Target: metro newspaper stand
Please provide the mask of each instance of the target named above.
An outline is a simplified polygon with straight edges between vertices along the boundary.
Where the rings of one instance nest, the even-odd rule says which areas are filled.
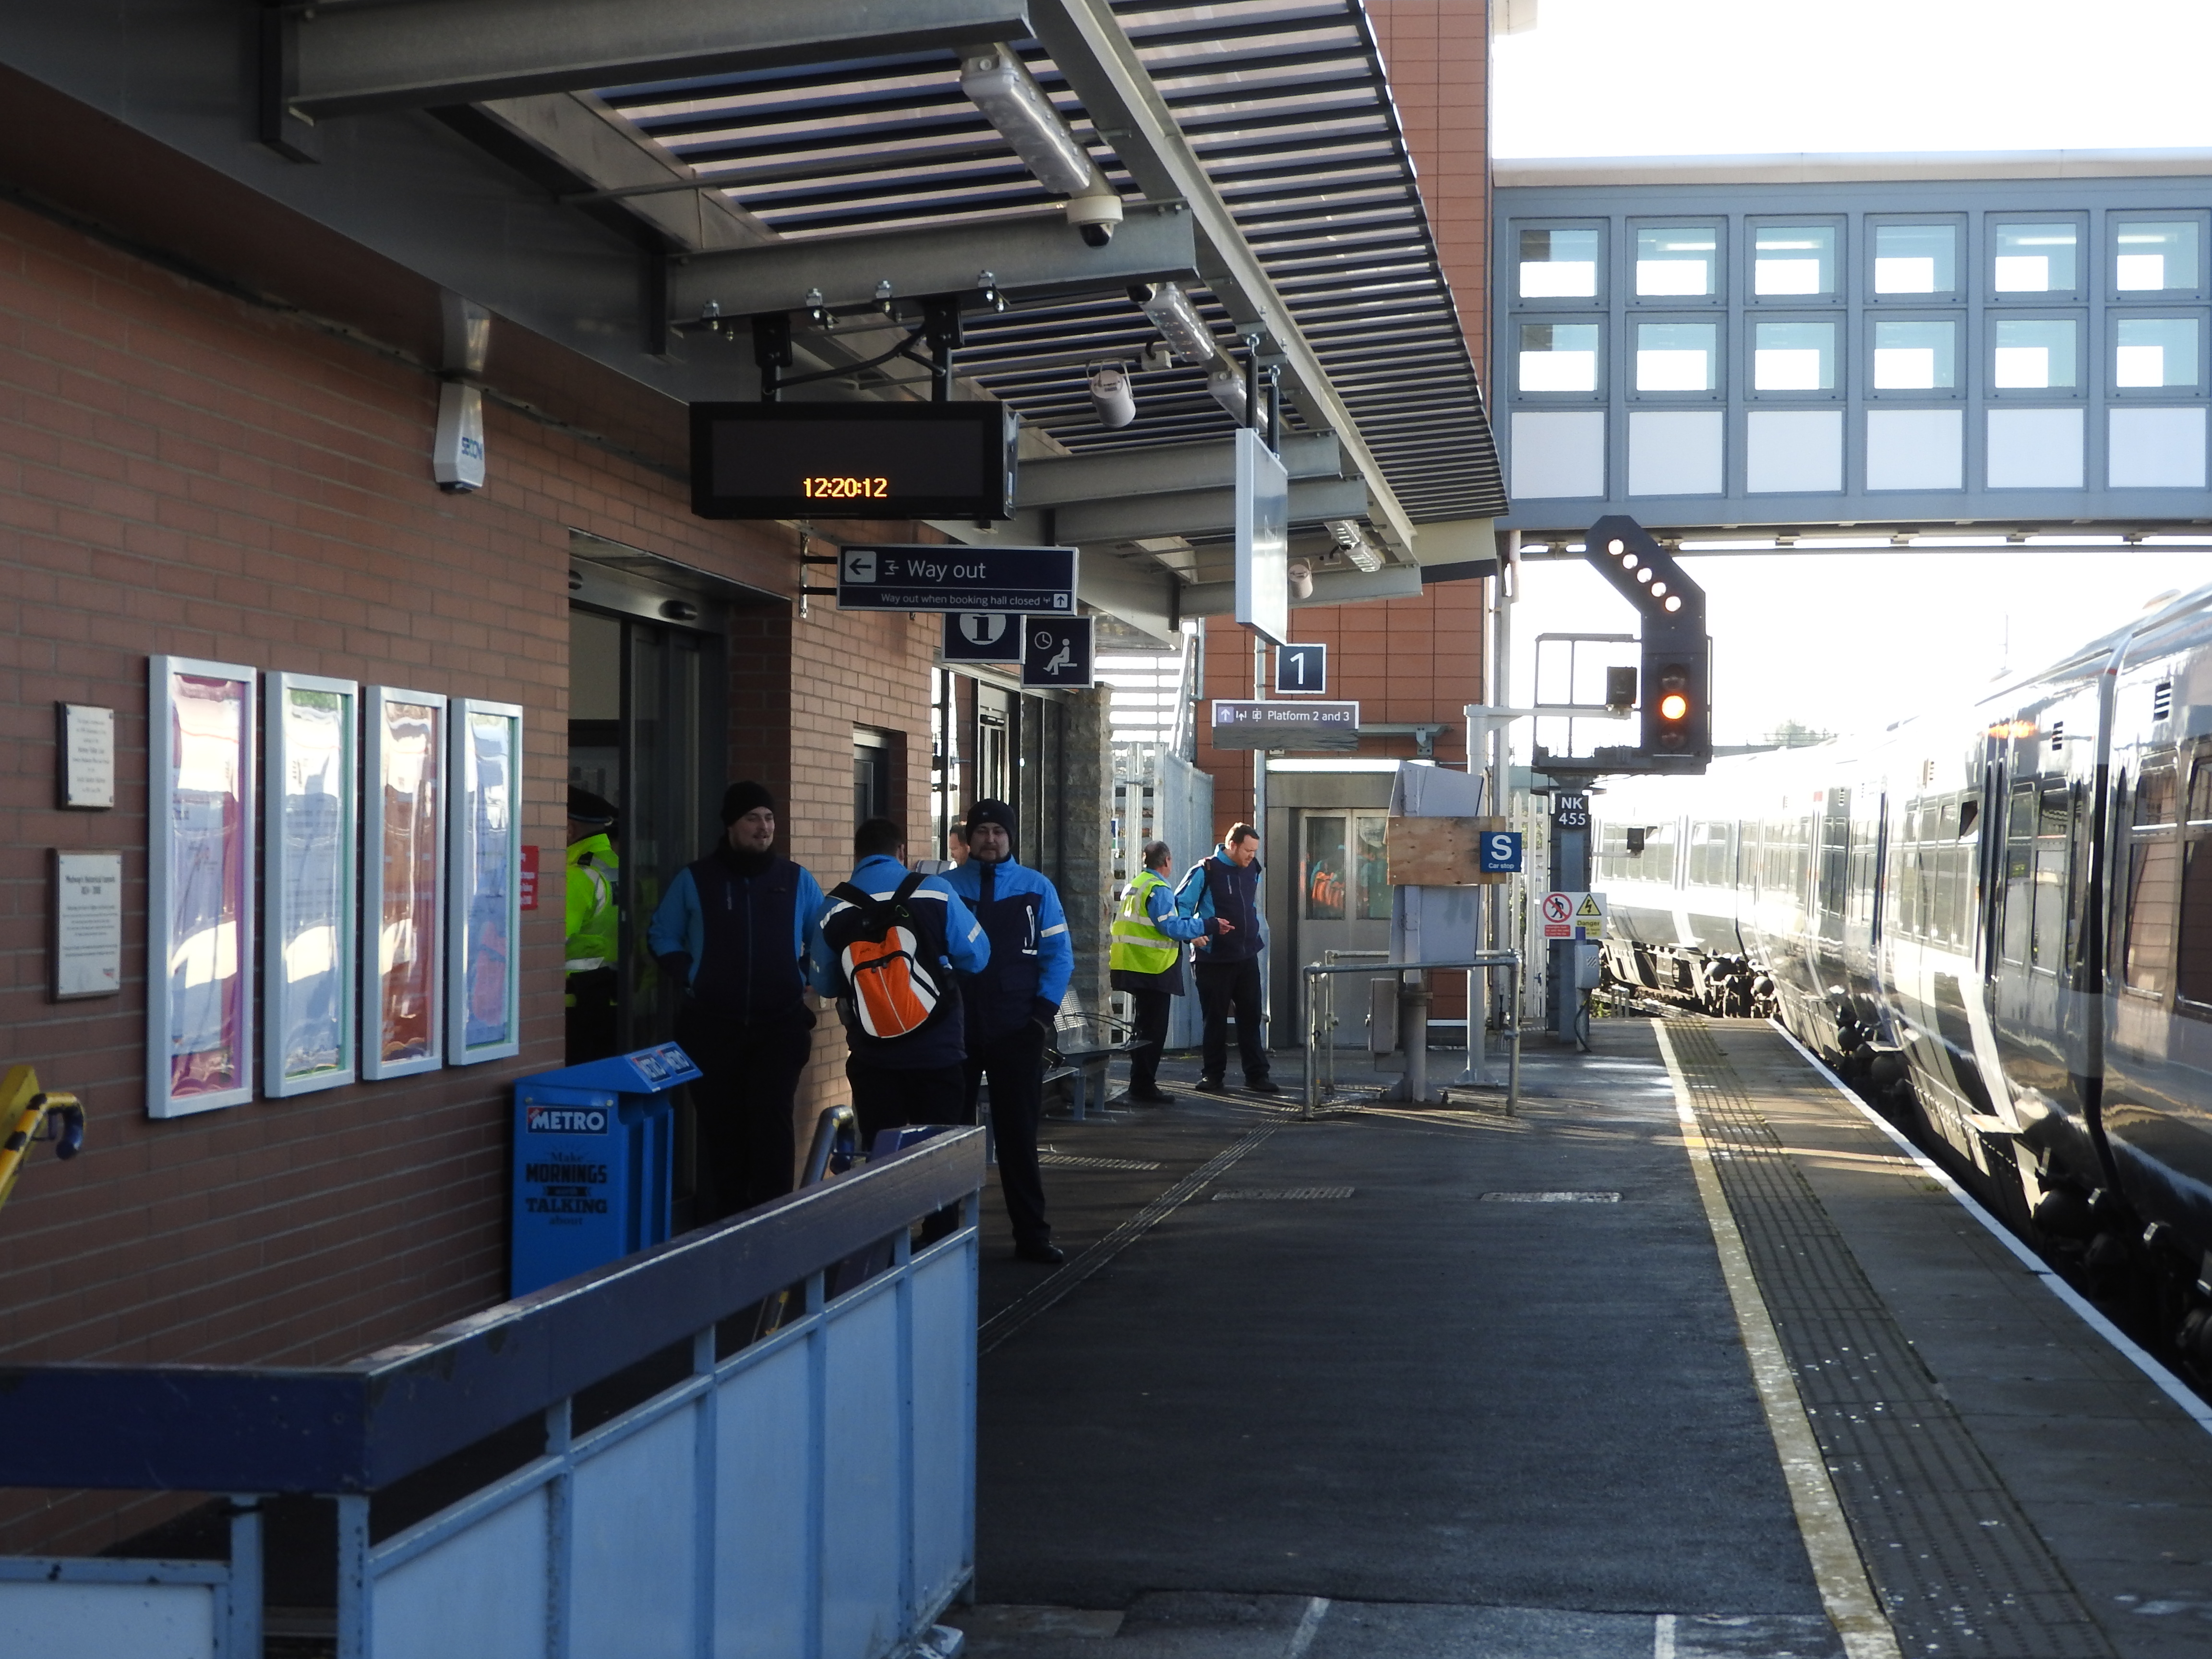
[[[683,1049],[672,1043],[525,1078],[516,1083],[511,1291],[517,1297],[665,1241],[670,1237],[673,1139],[672,1090],[702,1075]]]

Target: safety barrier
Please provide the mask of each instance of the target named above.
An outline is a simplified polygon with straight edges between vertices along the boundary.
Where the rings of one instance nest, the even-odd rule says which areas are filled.
[[[1518,1109],[1522,1037],[1517,999],[1523,963],[1517,951],[1479,953],[1463,960],[1411,963],[1334,960],[1336,957],[1370,956],[1370,952],[1330,951],[1325,963],[1304,964],[1307,1017],[1303,1117],[1310,1119],[1321,1107],[1322,1050],[1328,1050],[1328,1079],[1333,1090],[1334,1079],[1333,1039],[1334,1007],[1334,988],[1322,991],[1334,975],[1354,973],[1371,975],[1385,971],[1401,975],[1441,971],[1504,972],[1510,975],[1503,1006],[1511,1012],[1502,1034],[1507,1040],[1509,1054],[1506,1102],[1509,1112]],[[1418,1097],[1425,1091],[1417,1082],[1425,1073],[1409,1053],[1407,1075]],[[1470,998],[1470,1058],[1475,1054],[1472,1024],[1475,1006]],[[1326,1008],[1328,1025],[1322,1024]]]
[[[0,1369],[12,1420],[35,1430],[0,1443],[0,1486],[231,1493],[229,1562],[0,1558],[0,1650],[15,1657],[147,1652],[248,1659],[261,1653],[261,1498],[280,1493],[321,1494],[337,1506],[337,1650],[343,1659],[593,1659],[763,1656],[871,1659],[909,1650],[972,1576],[978,1200],[985,1169],[981,1130],[949,1130],[838,1179],[349,1364],[329,1368],[35,1366]],[[371,1494],[534,1418],[544,1425],[538,1453],[390,1536],[372,1535]],[[586,1389],[689,1343],[690,1375],[588,1427],[572,1408]],[[720,1355],[716,1325],[803,1281],[804,1311],[766,1338]],[[912,1224],[957,1206],[960,1226],[925,1248],[910,1247]]]

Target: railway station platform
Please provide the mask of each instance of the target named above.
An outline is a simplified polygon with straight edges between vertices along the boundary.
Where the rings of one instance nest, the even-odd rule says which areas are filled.
[[[1068,1265],[1048,1274],[1013,1261],[989,1194],[981,1295],[976,1606],[951,1610],[972,1659],[1586,1659],[2108,1656],[2180,1659],[2212,1644],[2212,1411],[2133,1354],[1771,1026],[1691,1020],[1600,1022],[1590,1055],[1531,1050],[1520,1112],[1361,1104],[1308,1123],[1267,1102],[1180,1091],[1177,1105],[1048,1123],[1048,1190]]]

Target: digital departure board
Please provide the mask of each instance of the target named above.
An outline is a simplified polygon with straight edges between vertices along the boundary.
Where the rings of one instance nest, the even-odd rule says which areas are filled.
[[[909,404],[703,404],[690,406],[694,512],[712,519],[1006,519],[1013,501],[1017,416],[1007,404],[978,402]]]

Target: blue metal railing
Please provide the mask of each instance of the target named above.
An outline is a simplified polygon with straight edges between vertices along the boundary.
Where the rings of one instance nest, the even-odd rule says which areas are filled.
[[[0,1368],[0,1394],[36,1432],[0,1444],[0,1486],[213,1492],[238,1495],[231,1564],[130,1562],[135,1585],[174,1588],[186,1622],[206,1632],[184,1650],[238,1659],[259,1653],[259,1532],[251,1506],[258,1495],[307,1492],[334,1498],[338,1512],[338,1652],[347,1659],[384,1656],[797,1654],[823,1659],[881,1659],[923,1633],[973,1571],[977,1199],[985,1173],[981,1130],[949,1130],[846,1176],[346,1365],[325,1368],[62,1365]],[[543,1453],[390,1538],[370,1540],[370,1494],[535,1414],[546,1425]],[[0,1649],[33,1656],[9,1632],[40,1629],[40,1592],[70,1593],[73,1619],[132,1616],[120,1595],[105,1615],[97,1592],[113,1565],[0,1559]],[[688,1340],[692,1374],[586,1431],[573,1431],[572,1401],[591,1386]],[[766,1339],[718,1358],[716,1323],[803,1282],[804,1310]],[[834,1298],[826,1292],[836,1268],[890,1240],[890,1267]],[[908,1247],[913,1224],[957,1205],[963,1224],[925,1249]],[[176,1565],[173,1586],[150,1569]]]

